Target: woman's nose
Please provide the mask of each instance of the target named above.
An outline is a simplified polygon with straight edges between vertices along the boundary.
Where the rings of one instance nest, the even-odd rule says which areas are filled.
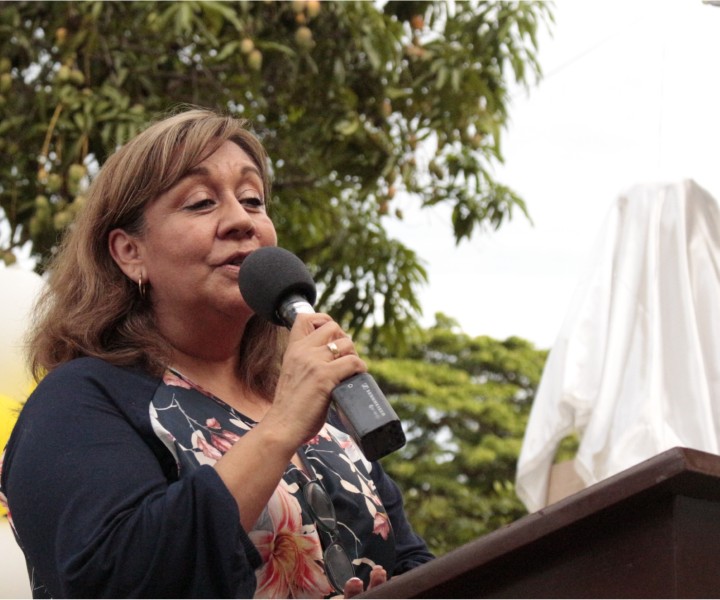
[[[251,214],[245,208],[241,202],[232,195],[227,196],[229,197],[223,199],[223,205],[220,224],[219,222],[218,236],[223,237],[227,236],[248,237],[254,233],[255,228],[255,224]]]

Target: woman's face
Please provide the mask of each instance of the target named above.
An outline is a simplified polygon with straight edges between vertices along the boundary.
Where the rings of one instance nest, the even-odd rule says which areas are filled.
[[[151,289],[153,306],[161,326],[185,326],[205,315],[233,318],[247,317],[252,313],[241,298],[237,281],[240,262],[251,252],[260,247],[276,245],[277,239],[273,223],[267,215],[261,174],[258,167],[246,152],[233,142],[227,141],[214,153],[192,170],[172,188],[150,203],[145,211],[145,228],[140,240],[144,272]]]

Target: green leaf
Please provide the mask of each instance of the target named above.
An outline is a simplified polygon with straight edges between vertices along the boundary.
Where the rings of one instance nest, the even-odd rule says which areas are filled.
[[[280,240],[318,269],[322,305],[345,327],[366,330],[370,348],[405,348],[416,333],[420,312],[419,291],[427,282],[422,258],[389,236],[387,223],[401,217],[400,204],[389,191],[392,186],[403,192],[405,201],[421,206],[443,205],[453,209],[452,231],[459,243],[530,210],[506,183],[494,178],[509,112],[508,90],[514,80],[523,85],[541,74],[536,55],[537,32],[552,19],[546,3],[410,1],[391,8],[372,2],[321,2],[318,14],[298,16],[288,2],[189,2],[7,2],[0,14],[0,56],[10,62],[12,74],[34,73],[32,82],[13,74],[12,91],[0,100],[0,201],[9,230],[27,234],[33,222],[32,252],[42,266],[55,250],[58,238],[32,206],[22,211],[10,208],[46,192],[38,178],[38,156],[44,156],[46,172],[64,172],[70,163],[92,157],[101,162],[151,121],[185,106],[203,106],[242,115],[262,138],[274,168],[272,215]],[[254,71],[239,46],[244,38],[251,38],[262,60],[262,72]],[[304,18],[315,43],[310,50],[296,52],[295,33]],[[86,81],[59,81],[62,67],[82,71]],[[400,14],[424,16],[424,29],[415,33]],[[55,202],[69,206],[73,199],[66,189],[57,190]],[[445,399],[454,406],[458,395]]]

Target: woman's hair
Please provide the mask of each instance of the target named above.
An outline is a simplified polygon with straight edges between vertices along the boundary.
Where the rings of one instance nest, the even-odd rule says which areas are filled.
[[[148,204],[179,181],[187,171],[196,166],[228,140],[237,143],[256,164],[262,176],[265,199],[271,198],[268,159],[262,144],[248,129],[245,121],[206,110],[192,109],[156,122],[113,154],[103,166],[89,188],[86,202],[50,264],[47,284],[36,305],[33,330],[29,334],[29,356],[31,368],[36,378],[70,360],[84,356],[98,357],[117,365],[138,366],[158,376],[168,364],[171,348],[156,327],[151,288],[145,298],[140,292],[139,285],[128,278],[116,264],[109,251],[109,233],[118,227],[133,235],[140,235],[145,227],[144,212]],[[267,397],[273,393],[279,371],[282,344],[286,338],[279,328],[253,316],[248,323],[240,351],[240,377],[248,388]]]

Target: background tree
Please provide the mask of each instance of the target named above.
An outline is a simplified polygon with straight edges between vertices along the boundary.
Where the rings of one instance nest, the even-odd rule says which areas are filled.
[[[42,270],[58,239],[81,205],[89,174],[117,147],[170,107],[186,103],[222,109],[250,119],[269,150],[275,179],[273,216],[283,245],[294,251],[313,268],[321,291],[320,305],[354,332],[369,326],[376,342],[381,331],[389,344],[420,311],[415,291],[426,279],[425,269],[415,253],[387,235],[382,220],[403,216],[392,206],[395,193],[405,192],[421,206],[443,203],[452,206],[454,235],[459,242],[483,226],[499,227],[516,209],[526,210],[519,196],[491,176],[492,162],[501,160],[501,131],[507,120],[508,88],[512,81],[527,85],[541,73],[535,57],[538,27],[552,19],[547,4],[538,2],[325,2],[296,0],[292,2],[0,2],[0,206],[4,212],[0,252],[6,262],[14,261],[19,248],[28,243]]]
[[[514,492],[515,470],[525,428],[547,353],[518,337],[500,341],[485,336],[471,337],[461,332],[455,320],[439,314],[433,327],[414,333],[405,352],[393,356],[376,354],[370,362],[370,370],[404,423],[408,444],[383,460],[384,467],[403,489],[407,512],[414,526],[438,555],[444,553],[523,516],[527,511]]]

